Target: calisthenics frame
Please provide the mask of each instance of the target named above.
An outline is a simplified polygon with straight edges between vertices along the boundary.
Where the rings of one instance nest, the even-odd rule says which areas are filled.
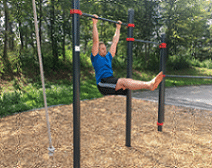
[[[83,13],[79,10],[79,0],[73,0],[73,8],[70,12],[73,16],[72,24],[73,26],[73,60],[74,64],[73,69],[73,113],[74,145],[74,167],[80,167],[80,75],[80,62],[79,55],[80,57],[79,30],[79,15],[82,15],[88,17],[94,18],[94,16],[89,14]],[[128,38],[126,39],[128,42],[128,46],[127,53],[128,57],[127,74],[127,78],[132,78],[132,53],[133,41],[149,43],[158,44],[153,42],[141,40],[137,40],[133,38],[134,16],[134,10],[130,9],[128,11],[128,24],[124,23],[121,24],[128,27]],[[38,51],[40,65],[41,77],[43,89],[44,102],[45,106],[47,125],[48,129],[49,141],[50,147],[48,148],[50,157],[54,152],[55,148],[52,146],[51,139],[50,126],[48,118],[47,104],[45,92],[45,86],[44,81],[43,68],[41,54],[38,31],[37,18],[35,3],[35,1],[33,0],[33,6],[35,26]],[[126,126],[126,146],[130,147],[131,141],[131,100],[132,96],[130,90],[128,90],[127,97],[127,103]],[[98,19],[110,22],[120,24],[116,21],[115,21],[99,17]],[[159,47],[164,49],[163,45]]]
[[[79,0],[73,0],[73,7],[69,13],[73,15],[72,22],[73,50],[73,104],[73,131],[74,157],[74,168],[79,168],[80,166],[80,28],[80,24],[79,19],[80,15],[88,17],[95,18],[93,15],[88,15],[90,14],[83,13],[79,10],[80,6],[79,4]],[[127,104],[126,125],[126,146],[130,147],[131,127],[131,100],[132,96],[131,94],[131,90],[128,90],[127,95]],[[128,40],[127,44],[128,46],[127,52],[128,56],[127,74],[127,78],[132,78],[132,52],[133,42]],[[128,27],[128,38],[132,38],[133,37],[134,17],[134,10],[129,8],[128,13],[128,24],[124,23],[121,24],[124,25]],[[119,24],[118,22],[111,20],[99,17],[98,19],[105,21],[106,21]]]
[[[79,10],[79,0],[73,0],[73,8],[70,12],[73,16],[72,20],[72,24],[73,30],[72,28],[73,44],[73,64],[74,62],[73,71],[73,127],[74,155],[74,167],[80,167],[80,75],[80,68],[79,70],[80,64],[80,37],[79,39],[80,34],[79,29],[80,25],[79,20],[79,15],[85,16],[88,17],[95,18],[94,16],[89,14],[83,13]],[[125,40],[128,42],[127,45],[128,65],[127,63],[127,78],[132,78],[132,55],[133,41],[138,42],[150,43],[155,44],[160,44],[158,43],[149,41],[139,40],[133,38],[134,16],[134,10],[129,8],[128,13],[128,24],[124,23],[121,24],[124,25],[128,27],[128,38]],[[128,90],[127,95],[127,100],[126,123],[126,143],[125,145],[129,147],[131,146],[131,106],[132,102],[131,99],[132,97],[131,90]],[[163,34],[161,40],[162,43],[159,46],[161,54],[160,53],[162,59],[165,53],[166,47],[165,38],[165,34]],[[162,127],[164,119],[164,113],[159,112],[158,115],[158,121],[157,123],[158,127],[158,131],[162,131]],[[117,21],[115,21],[99,17],[98,19],[114,23],[119,24]],[[160,89],[164,84],[164,79],[160,85]],[[160,101],[164,101],[164,97],[160,97]],[[160,60],[163,61],[165,60]]]

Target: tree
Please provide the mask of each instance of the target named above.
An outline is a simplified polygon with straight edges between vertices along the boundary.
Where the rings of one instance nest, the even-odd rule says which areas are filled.
[[[194,56],[195,59],[199,56],[197,55],[201,56],[199,48],[203,48],[206,43],[205,44],[205,39],[207,39],[209,34],[207,23],[208,16],[208,12],[206,12],[206,8],[204,7],[207,1],[201,0],[202,1],[188,0],[167,0],[160,5],[163,7],[163,18],[167,19],[165,20],[167,39],[168,52],[168,56],[173,55],[182,55],[190,52],[190,56]]]
[[[3,0],[4,11],[5,17],[5,28],[4,35],[5,33],[4,40],[4,47],[3,58],[3,62],[6,69],[5,68],[5,72],[9,72],[9,73],[12,77],[13,79],[13,73],[11,67],[11,65],[8,58],[8,33],[9,17],[8,19],[9,15],[8,17],[9,12],[8,9],[7,0]]]

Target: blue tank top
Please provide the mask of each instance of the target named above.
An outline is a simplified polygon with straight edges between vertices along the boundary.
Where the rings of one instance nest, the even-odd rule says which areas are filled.
[[[99,81],[100,83],[102,78],[112,77],[113,75],[112,64],[112,60],[113,58],[110,52],[108,52],[105,57],[100,56],[99,53],[94,57],[92,53],[91,54],[91,58],[92,64],[95,70],[95,72],[96,84],[98,85]]]

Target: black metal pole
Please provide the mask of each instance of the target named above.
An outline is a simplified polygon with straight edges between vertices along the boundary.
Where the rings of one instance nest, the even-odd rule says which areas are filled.
[[[158,131],[162,131],[162,127],[164,120],[164,111],[165,95],[165,77],[160,84],[159,87],[159,96],[158,113]],[[160,51],[160,56],[161,54],[160,61],[160,71],[163,71],[163,74],[165,74],[165,60],[166,52],[166,48],[161,48]],[[165,34],[162,34],[161,39],[161,43],[165,43]]]
[[[126,146],[130,147],[131,145],[131,98],[132,100],[131,90],[128,90],[127,95],[127,104],[126,121]],[[132,78],[132,55],[133,41],[128,41],[127,44],[127,53],[128,57],[127,74],[127,78]],[[134,23],[134,11],[133,9],[129,9],[128,12],[128,23]],[[128,38],[132,38],[133,36],[133,27],[128,27]]]
[[[174,78],[188,78],[201,79],[212,79],[212,76],[196,76],[182,75],[165,75],[165,77]]]
[[[89,17],[101,20],[113,23],[119,24],[119,22],[108,19],[99,17],[97,18],[94,16],[86,13],[82,13],[82,16]],[[120,24],[123,25],[127,26],[129,24],[124,23]]]
[[[72,23],[72,28],[73,44],[72,42],[73,48],[73,143],[74,147],[73,156],[74,164],[73,162],[74,168],[80,168],[80,34],[79,30],[80,26],[79,17],[81,17],[77,14],[73,14]],[[73,0],[73,9],[80,9],[79,0]]]

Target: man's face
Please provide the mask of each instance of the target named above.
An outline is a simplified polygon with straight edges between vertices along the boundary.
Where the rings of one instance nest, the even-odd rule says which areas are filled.
[[[104,58],[106,56],[107,52],[105,44],[101,44],[99,47],[99,55],[103,56]]]

